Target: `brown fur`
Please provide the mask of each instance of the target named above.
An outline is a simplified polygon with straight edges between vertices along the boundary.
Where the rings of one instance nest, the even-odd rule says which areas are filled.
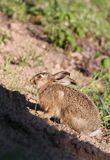
[[[39,88],[39,98],[40,104],[42,107],[46,112],[48,118],[55,116],[59,118],[60,118],[63,123],[68,125],[75,130],[79,132],[90,133],[98,129],[99,129],[100,125],[99,115],[98,111],[96,107],[88,97],[82,93],[75,89],[71,88],[67,86],[63,86],[62,84],[55,83],[55,79],[54,81],[52,81],[53,77],[51,80],[46,77],[47,78],[47,83],[46,83]],[[39,83],[39,81],[35,83]]]

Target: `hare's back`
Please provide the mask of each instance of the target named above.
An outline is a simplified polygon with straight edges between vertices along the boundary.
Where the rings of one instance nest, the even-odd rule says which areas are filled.
[[[96,113],[97,111],[96,106],[94,104],[87,95],[86,95],[75,89],[65,86],[59,84],[55,84],[55,86],[54,84],[50,90],[54,92],[54,93],[58,99],[62,99],[61,100],[64,105],[65,106],[70,107],[70,106],[72,107],[73,106],[75,111],[75,109],[77,110],[81,110],[83,113],[83,109],[85,113],[86,109],[87,111],[91,112],[91,113],[95,111]]]
[[[48,87],[47,88],[43,93],[44,94],[43,97],[44,97],[51,100],[54,99],[56,100],[54,101],[59,101],[57,100],[61,101],[61,104],[62,102],[64,106],[74,106],[74,110],[76,106],[77,107],[81,109],[81,110],[85,108],[85,109],[94,110],[92,109],[96,107],[95,106],[91,100],[86,95],[75,89],[65,86],[64,86],[60,84],[55,84],[53,85],[52,85]]]

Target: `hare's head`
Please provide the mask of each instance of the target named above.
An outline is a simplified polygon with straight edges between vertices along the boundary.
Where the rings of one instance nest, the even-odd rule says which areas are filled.
[[[34,76],[33,77],[30,81],[32,85],[36,85],[39,89],[40,88],[47,83],[48,83],[48,82],[51,78],[51,74],[47,72],[41,72],[43,73],[39,73]]]
[[[74,80],[73,80],[69,77],[70,75],[70,73],[66,71],[63,71],[59,72],[55,74],[51,74],[47,72],[44,72],[36,74],[30,81],[32,83],[30,84],[37,85],[38,90],[39,89],[46,84],[58,83],[59,84],[66,85],[66,86],[72,83],[72,84],[76,84]]]

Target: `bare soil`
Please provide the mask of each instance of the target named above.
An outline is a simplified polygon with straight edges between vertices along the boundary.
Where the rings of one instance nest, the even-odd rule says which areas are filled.
[[[67,57],[62,49],[56,48],[44,41],[46,39],[46,35],[42,31],[41,27],[27,23],[23,23],[12,20],[5,17],[1,12],[0,17],[0,30],[11,38],[6,38],[6,42],[0,44],[0,111],[0,160],[16,159],[43,160],[58,160],[110,160],[110,138],[106,137],[102,139],[100,138],[94,138],[82,135],[80,135],[73,130],[68,127],[64,125],[55,123],[49,120],[43,118],[35,109],[37,101],[37,90],[31,86],[29,81],[33,75],[41,71],[48,71],[52,73],[63,70],[67,70],[71,73],[71,77],[79,84],[85,85],[87,83],[91,80],[91,76],[87,74],[85,76],[86,70],[83,74],[76,69],[76,63],[81,65],[81,62],[83,58],[79,53],[74,53],[73,56],[71,52]],[[89,70],[90,73],[95,69],[90,67]],[[93,64],[94,62],[90,62]]]

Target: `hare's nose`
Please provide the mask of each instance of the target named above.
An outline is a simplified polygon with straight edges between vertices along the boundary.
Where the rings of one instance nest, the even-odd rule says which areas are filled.
[[[35,79],[31,78],[33,79],[30,79],[30,83],[33,85],[37,84],[36,83]]]

